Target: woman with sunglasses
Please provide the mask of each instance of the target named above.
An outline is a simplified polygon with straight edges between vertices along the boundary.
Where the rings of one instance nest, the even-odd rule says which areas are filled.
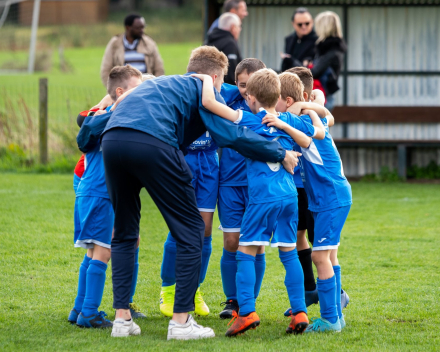
[[[295,30],[293,33],[285,38],[285,52],[281,54],[282,62],[282,66],[281,70],[284,71],[293,67],[302,66],[308,66],[309,62],[315,57],[315,45],[318,37],[313,29],[313,18],[307,8],[301,7],[296,9],[292,16],[292,25]]]

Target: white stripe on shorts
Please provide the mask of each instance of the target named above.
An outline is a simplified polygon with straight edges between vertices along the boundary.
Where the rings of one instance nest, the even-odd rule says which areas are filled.
[[[294,248],[296,247],[296,243],[288,243],[278,242],[276,243],[271,243],[270,246],[273,247],[294,247]]]
[[[236,232],[240,232],[241,228],[225,228],[221,226],[223,225],[221,225],[217,228],[220,230],[221,230],[226,233]]]
[[[77,240],[75,244],[74,243],[74,247],[81,248],[89,249],[94,248],[94,246],[95,244],[105,248],[111,249],[111,245],[96,240],[88,239],[86,240]]]
[[[319,251],[326,250],[337,249],[339,245],[339,244],[335,245],[334,245],[314,247],[313,246],[312,251]]]
[[[202,208],[198,208],[199,211],[202,212],[215,212],[215,209]]]
[[[269,244],[269,242],[267,241],[259,241],[245,242],[241,242],[240,240],[239,245],[246,246],[259,246],[263,245],[264,246],[268,246]]]

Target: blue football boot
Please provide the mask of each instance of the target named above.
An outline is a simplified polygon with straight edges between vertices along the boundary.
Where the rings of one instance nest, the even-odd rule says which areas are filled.
[[[81,312],[79,316],[76,324],[80,327],[85,328],[109,328],[113,326],[112,322],[104,317],[108,315],[103,311],[101,311],[96,314],[86,317],[85,317]]]
[[[346,324],[344,316],[344,314],[342,314],[342,315],[339,319],[341,325],[341,329],[345,328]]]
[[[349,303],[349,297],[347,293],[342,289],[341,290],[341,305],[342,309],[346,308]]]
[[[72,309],[68,317],[68,321],[72,324],[76,324],[77,322],[78,317],[80,313],[78,312],[74,309]]]
[[[327,320],[323,318],[318,318],[316,319],[312,319],[312,324],[311,324],[306,328],[305,333],[310,333],[329,332],[341,332],[341,326],[339,318],[334,324],[331,323]]]
[[[316,287],[314,291],[305,291],[305,299],[306,307],[308,307],[313,304],[317,304],[319,301],[318,291]],[[284,312],[284,316],[289,317],[292,313],[291,308],[289,308]]]

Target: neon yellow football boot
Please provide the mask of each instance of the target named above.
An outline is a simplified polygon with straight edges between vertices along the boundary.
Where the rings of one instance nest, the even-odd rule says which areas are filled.
[[[173,311],[175,295],[175,284],[171,286],[166,286],[161,288],[160,299],[160,312],[167,317],[172,317],[173,315]]]
[[[194,300],[195,302],[195,309],[194,313],[197,315],[202,316],[208,316],[210,311],[209,308],[206,304],[203,299],[202,294],[199,287],[196,292]]]

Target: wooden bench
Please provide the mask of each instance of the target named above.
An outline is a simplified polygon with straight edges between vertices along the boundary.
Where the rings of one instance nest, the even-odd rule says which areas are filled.
[[[440,148],[440,107],[354,107],[345,106],[335,107],[333,114],[339,129],[338,133],[332,134],[337,148],[372,148],[391,147],[397,149],[397,167],[398,175],[405,179],[407,174],[407,167],[411,164],[409,148]]]

